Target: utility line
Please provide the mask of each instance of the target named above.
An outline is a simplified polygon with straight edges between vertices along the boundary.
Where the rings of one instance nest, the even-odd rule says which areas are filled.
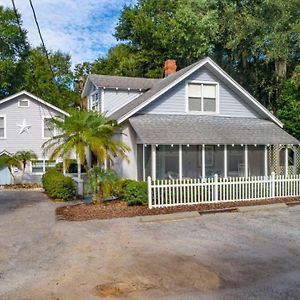
[[[16,7],[14,0],[11,0],[13,7],[14,12],[17,23],[20,33],[21,37],[23,38],[23,42],[25,49],[25,50],[29,52],[30,50],[28,43],[26,41],[26,37],[23,30],[22,31],[21,23]],[[32,63],[30,59],[28,61],[29,65],[29,69],[32,75],[33,81],[35,82],[37,89],[41,90],[40,89],[37,79],[34,72]],[[53,117],[53,116],[51,111],[46,105],[46,108],[51,117],[52,119]],[[42,119],[42,115],[41,108],[39,105],[39,112]],[[49,131],[51,129],[46,121],[46,125]],[[44,111],[43,107],[42,108]],[[42,93],[41,94],[42,96]]]
[[[49,68],[52,74],[52,79],[55,80],[55,75],[50,61],[49,57],[44,41],[40,28],[39,23],[37,19],[36,13],[33,5],[32,0],[29,0],[29,1],[33,14],[37,29],[39,34],[40,40],[41,40],[43,49],[45,53],[45,55],[49,65]]]

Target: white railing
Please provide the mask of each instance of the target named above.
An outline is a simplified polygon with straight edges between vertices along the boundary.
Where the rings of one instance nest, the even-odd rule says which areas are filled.
[[[217,174],[212,178],[199,179],[167,180],[159,180],[153,181],[148,176],[148,204],[149,208],[183,205],[188,205],[204,203],[214,203],[231,201],[252,200],[300,196],[300,175],[295,175],[285,176],[272,173],[271,176],[257,176],[245,178],[243,177],[219,178]]]

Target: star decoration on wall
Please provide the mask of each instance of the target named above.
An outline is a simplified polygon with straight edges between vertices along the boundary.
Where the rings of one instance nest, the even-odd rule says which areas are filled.
[[[29,129],[30,129],[32,125],[26,124],[26,120],[24,119],[23,118],[23,123],[21,124],[16,125],[20,128],[19,134],[22,134],[24,132],[29,133]]]

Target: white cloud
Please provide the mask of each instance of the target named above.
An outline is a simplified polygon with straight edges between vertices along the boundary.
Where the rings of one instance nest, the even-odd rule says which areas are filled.
[[[47,49],[54,50],[59,50],[68,53],[72,56],[72,63],[74,65],[83,61],[92,61],[100,56],[104,56],[109,48],[117,43],[113,36],[114,28],[117,22],[122,7],[126,4],[131,4],[137,2],[134,0],[38,0],[33,0],[33,4],[35,9]],[[28,36],[30,43],[34,46],[40,45],[40,41],[29,3],[29,1],[19,0],[15,0],[16,7],[21,14],[23,22],[23,26],[28,32]],[[12,7],[10,0],[0,0],[0,5],[7,7]]]

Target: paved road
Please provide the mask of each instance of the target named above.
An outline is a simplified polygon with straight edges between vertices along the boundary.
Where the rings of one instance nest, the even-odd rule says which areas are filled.
[[[108,297],[119,299],[300,299],[300,207],[261,212],[239,213],[200,216],[196,218],[170,222],[140,223],[139,218],[99,221],[75,222],[55,221],[54,210],[57,205],[52,203],[40,192],[8,192],[0,191],[0,299],[50,299],[71,300],[82,299],[104,299]]]

